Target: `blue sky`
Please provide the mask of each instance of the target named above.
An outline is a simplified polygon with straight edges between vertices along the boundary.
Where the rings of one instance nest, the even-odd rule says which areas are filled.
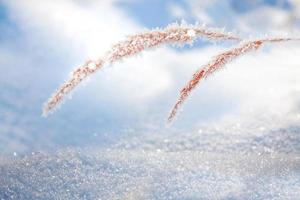
[[[194,95],[195,100],[186,105],[182,114],[175,124],[169,128],[165,128],[165,119],[181,87],[198,66],[228,45],[198,45],[194,48],[185,47],[183,53],[168,47],[145,53],[140,57],[129,59],[97,74],[83,86],[78,88],[74,93],[72,99],[67,101],[60,109],[48,118],[41,118],[41,112],[43,104],[55,89],[67,78],[69,73],[76,65],[80,65],[86,58],[100,55],[113,43],[122,39],[129,34],[141,31],[145,28],[162,27],[172,22],[184,20],[190,23],[198,22],[236,32],[245,35],[284,33],[299,29],[299,17],[293,13],[296,9],[295,5],[288,1],[232,1],[203,1],[199,2],[190,0],[170,1],[113,1],[76,1],[66,0],[56,3],[45,1],[43,5],[37,1],[14,1],[5,0],[0,2],[0,118],[0,152],[5,153],[55,149],[60,147],[75,146],[82,147],[94,145],[109,145],[115,141],[132,133],[164,131],[168,132],[185,130],[190,131],[197,129],[200,124],[217,121],[226,115],[240,112],[240,106],[245,94],[230,89],[235,83],[222,85],[222,80],[204,83],[202,90]],[[229,88],[229,92],[224,90]]]

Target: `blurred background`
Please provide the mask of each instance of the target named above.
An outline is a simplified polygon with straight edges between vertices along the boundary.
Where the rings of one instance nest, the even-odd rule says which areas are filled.
[[[188,24],[198,24],[223,29],[246,38],[285,36],[300,37],[300,0],[98,0],[0,0],[0,199],[81,199],[220,199],[224,200],[243,199],[273,199],[296,200],[300,197],[300,42],[269,44],[258,50],[238,58],[212,77],[201,83],[184,105],[175,122],[170,126],[166,126],[166,119],[182,88],[196,70],[211,60],[215,55],[237,44],[233,42],[220,42],[212,43],[200,39],[193,44],[180,48],[171,45],[147,51],[101,70],[76,89],[70,99],[54,113],[46,118],[41,117],[43,104],[60,85],[68,78],[71,71],[88,59],[98,58],[116,42],[126,39],[126,36],[184,20]]]
[[[129,58],[111,67],[100,71],[84,84],[77,88],[72,97],[56,112],[47,118],[41,117],[43,104],[58,87],[68,78],[71,71],[87,59],[99,57],[114,43],[123,39],[128,35],[157,27],[164,27],[171,23],[184,21],[193,24],[198,23],[236,33],[246,38],[270,35],[297,35],[300,25],[300,0],[229,0],[223,1],[207,0],[106,0],[102,1],[90,0],[63,0],[59,1],[45,0],[0,0],[0,155],[15,155],[38,151],[51,151],[67,147],[110,147],[116,145],[134,145],[128,138],[144,137],[152,138],[176,134],[181,134],[184,139],[186,134],[198,134],[206,127],[236,134],[246,133],[267,134],[273,131],[297,126],[299,121],[300,74],[299,43],[292,43],[268,46],[258,52],[247,55],[230,64],[222,71],[201,85],[186,103],[174,124],[170,127],[165,126],[166,118],[178,95],[181,88],[190,78],[193,72],[207,62],[215,55],[234,44],[229,42],[212,44],[201,39],[192,46],[188,45],[182,48],[168,46],[145,52],[139,56]],[[293,135],[293,141],[299,141],[299,136]],[[293,148],[299,149],[300,144],[296,142]]]

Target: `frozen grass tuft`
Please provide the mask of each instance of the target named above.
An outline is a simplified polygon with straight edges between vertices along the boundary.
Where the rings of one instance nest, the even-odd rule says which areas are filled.
[[[300,39],[296,38],[269,38],[265,39],[260,39],[244,42],[238,46],[230,49],[218,55],[212,60],[207,64],[202,67],[194,73],[192,78],[180,92],[180,96],[177,101],[170,113],[168,118],[168,122],[172,122],[174,119],[179,109],[191,93],[196,87],[200,82],[201,80],[205,79],[216,72],[224,67],[228,63],[234,59],[239,57],[249,52],[259,49],[263,44],[268,43],[284,42],[300,40]]]
[[[95,61],[90,60],[81,66],[74,70],[75,71],[71,74],[71,78],[64,83],[50,98],[44,106],[43,111],[43,116],[47,116],[51,112],[61,103],[62,103],[66,95],[68,95],[75,87],[92,74],[106,65],[112,64],[126,57],[132,56],[137,54],[145,50],[153,48],[158,47],[164,44],[184,44],[191,43],[200,37],[215,41],[216,40],[239,40],[239,38],[229,33],[226,33],[217,29],[210,29],[203,26],[185,25],[172,24],[163,29],[159,29],[147,31],[146,32],[130,36],[124,41],[117,43],[101,58]]]
[[[95,61],[91,60],[88,61],[73,71],[70,79],[65,82],[50,98],[43,108],[43,116],[46,116],[61,104],[67,95],[74,90],[74,88],[87,78],[98,70],[107,65],[110,65],[123,59],[124,58],[136,55],[148,49],[158,47],[164,44],[174,44],[181,45],[191,43],[198,38],[205,38],[211,41],[224,40],[229,40],[242,41],[239,37],[229,33],[215,29],[208,28],[201,26],[181,24],[182,25],[172,24],[163,29],[150,30],[136,35],[128,36],[127,40],[119,42],[112,46],[112,48],[104,54],[104,56]],[[243,42],[237,46],[230,49],[218,55],[210,62],[202,67],[194,73],[193,77],[181,91],[179,98],[170,113],[168,118],[168,122],[173,121],[179,109],[191,93],[202,80],[208,77],[224,67],[227,63],[247,53],[258,49],[267,43],[274,43],[300,40],[299,38],[281,37],[267,37],[264,39],[257,39]]]

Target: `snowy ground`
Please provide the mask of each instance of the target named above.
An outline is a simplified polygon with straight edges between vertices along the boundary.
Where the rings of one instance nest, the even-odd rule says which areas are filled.
[[[117,150],[77,151],[65,150],[54,155],[42,154],[33,155],[19,160],[8,161],[1,165],[1,178],[0,193],[1,199],[132,199],[296,199],[300,196],[300,156],[295,154],[268,154],[264,155],[252,154],[245,155],[238,153],[213,153],[198,151],[181,151],[171,152],[156,150],[139,151],[125,150]]]
[[[297,200],[300,195],[300,139],[298,123],[288,125],[284,128],[276,128],[276,119],[271,127],[261,127],[257,122],[252,125],[248,123],[235,124],[223,123],[222,129],[214,127],[205,127],[194,133],[169,133],[136,134],[136,136],[126,137],[108,148],[66,149],[53,153],[35,153],[24,156],[16,156],[12,159],[2,158],[0,168],[0,199],[95,199],[220,199],[224,200],[241,199],[289,199]]]

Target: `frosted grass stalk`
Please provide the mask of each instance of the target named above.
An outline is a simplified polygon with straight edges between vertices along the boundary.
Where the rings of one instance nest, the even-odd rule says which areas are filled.
[[[211,40],[239,40],[239,38],[231,34],[220,31],[216,29],[210,29],[203,27],[199,26],[185,25],[180,25],[174,24],[170,25],[164,29],[159,29],[147,31],[143,33],[130,36],[126,40],[113,45],[111,49],[101,58],[95,61],[89,60],[84,64],[73,71],[69,80],[68,80],[53,94],[45,104],[43,110],[43,116],[47,116],[51,112],[60,104],[61,104],[66,96],[75,89],[77,85],[78,85],[88,77],[106,65],[109,65],[122,59],[123,58],[135,55],[145,50],[160,46],[164,44],[181,44],[192,43],[196,38],[200,37],[205,38]]]
[[[219,70],[223,68],[226,64],[239,57],[245,54],[258,49],[264,45],[262,44],[269,43],[281,42],[292,41],[299,41],[300,39],[296,38],[268,38],[266,39],[260,39],[244,42],[238,46],[230,49],[223,52],[218,55],[207,64],[202,67],[193,74],[192,78],[185,86],[181,91],[178,99],[176,103],[173,107],[170,113],[168,118],[168,122],[172,122],[176,115],[179,109],[189,96],[192,91],[194,90],[201,80],[205,79]]]

